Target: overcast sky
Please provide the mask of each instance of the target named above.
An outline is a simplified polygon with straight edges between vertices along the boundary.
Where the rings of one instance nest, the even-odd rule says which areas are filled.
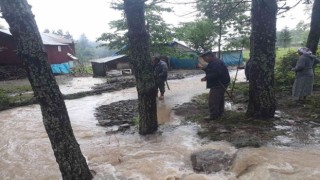
[[[94,40],[103,33],[108,31],[109,27],[108,23],[112,20],[120,19],[121,13],[110,8],[110,2],[113,0],[28,0],[29,4],[32,5],[32,10],[41,33],[44,29],[55,30],[61,29],[65,31],[69,31],[72,36],[76,39],[83,33],[91,40]],[[279,17],[277,23],[277,28],[282,29],[286,26],[293,29],[297,23],[301,20],[309,21],[304,13],[304,5],[299,6],[294,8],[283,18]],[[179,22],[192,20],[193,18],[189,16],[179,16],[187,13],[191,11],[186,5],[169,5],[175,9],[175,14],[164,15],[164,18],[168,23],[177,25]],[[293,4],[299,0],[288,0],[288,5]],[[180,0],[171,0],[174,2],[180,2]],[[6,25],[3,20],[0,23]],[[185,2],[185,0],[181,0],[181,2]]]

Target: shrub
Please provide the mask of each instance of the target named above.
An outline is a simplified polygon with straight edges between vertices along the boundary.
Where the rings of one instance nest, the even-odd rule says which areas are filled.
[[[0,88],[0,106],[5,106],[10,103],[10,99],[6,93],[2,90]]]
[[[275,70],[275,87],[279,90],[286,90],[291,89],[295,79],[295,72],[290,69],[294,68],[299,57],[297,53],[294,51],[290,51],[286,54],[278,61],[277,62]]]
[[[72,69],[71,74],[76,75],[82,75],[89,74],[93,74],[93,71],[91,66],[89,65],[79,64],[75,66]]]

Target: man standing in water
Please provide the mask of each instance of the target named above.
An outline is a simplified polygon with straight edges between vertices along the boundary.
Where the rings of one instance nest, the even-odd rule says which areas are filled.
[[[158,88],[160,92],[160,95],[159,100],[163,100],[164,99],[165,87],[165,81],[167,80],[168,68],[167,64],[158,57],[155,57],[153,61],[153,65],[155,82],[157,90],[157,95],[158,93]]]
[[[215,56],[217,55],[210,51],[204,53],[200,55],[208,65],[204,68],[203,67],[204,72],[205,70],[206,76],[201,79],[201,81],[206,81],[206,85],[210,90],[208,100],[209,110],[210,116],[205,118],[205,120],[213,120],[218,118],[222,116],[224,112],[224,94],[230,82],[230,76],[227,68],[223,61],[222,61]]]

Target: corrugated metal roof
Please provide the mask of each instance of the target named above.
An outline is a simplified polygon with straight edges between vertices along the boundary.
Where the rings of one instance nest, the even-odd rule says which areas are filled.
[[[73,41],[69,39],[67,39],[61,36],[55,34],[45,33],[41,33],[41,38],[42,36],[43,43],[48,45],[50,44],[55,45],[55,43],[67,44],[71,44]]]
[[[72,43],[73,41],[62,37],[62,36],[57,35],[48,33],[40,33],[42,40],[44,45],[67,45]],[[0,29],[0,32],[7,34],[11,36],[11,32],[8,30]]]
[[[93,60],[91,60],[91,62],[100,63],[104,63],[114,60],[119,59],[128,55],[118,55],[116,56],[112,56],[104,58]]]

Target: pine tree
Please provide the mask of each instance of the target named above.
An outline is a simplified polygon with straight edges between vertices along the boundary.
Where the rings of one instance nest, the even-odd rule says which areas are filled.
[[[150,134],[154,133],[158,128],[157,119],[156,94],[155,81],[153,75],[150,52],[149,43],[149,38],[145,24],[144,10],[145,4],[144,5],[145,0],[124,0],[124,8],[127,20],[128,29],[129,49],[129,53],[134,69],[137,86],[138,96],[139,124],[139,133],[143,135]]]
[[[314,2],[313,6],[311,19],[310,30],[308,37],[307,44],[306,46],[314,53],[312,54],[316,54],[318,47],[320,36],[320,0],[314,0]]]
[[[249,102],[247,111],[247,115],[256,117],[265,118],[270,118],[274,116],[275,111],[276,107],[276,103],[274,85],[274,77],[275,55],[276,29],[277,0],[252,0],[252,8],[251,12],[252,16],[251,20],[252,24],[251,44],[250,57],[252,63],[251,74],[249,84]]]
[[[279,34],[279,38],[278,40],[280,45],[285,48],[290,47],[290,44],[292,39],[291,34],[288,28],[289,27],[285,27],[282,31],[281,30]]]

